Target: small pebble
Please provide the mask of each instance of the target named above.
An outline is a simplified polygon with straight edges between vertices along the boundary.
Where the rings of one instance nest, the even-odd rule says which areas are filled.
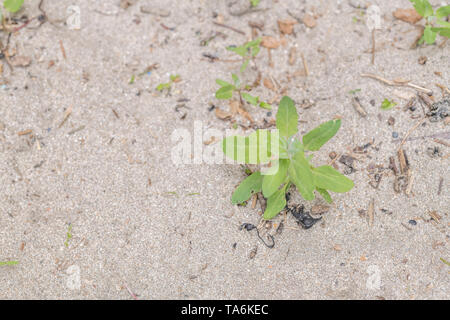
[[[392,137],[394,138],[398,138],[398,133],[396,132],[392,132]]]
[[[416,225],[418,223],[414,220],[409,220],[409,224],[414,225]]]

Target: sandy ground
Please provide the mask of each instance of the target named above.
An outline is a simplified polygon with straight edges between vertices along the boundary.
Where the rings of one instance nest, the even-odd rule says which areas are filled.
[[[0,261],[17,260],[19,265],[0,267],[0,299],[133,299],[130,291],[142,299],[446,299],[450,297],[449,267],[441,259],[450,260],[449,245],[448,147],[428,137],[437,134],[440,140],[449,143],[448,126],[427,120],[409,135],[414,139],[404,144],[414,179],[409,195],[393,192],[394,176],[388,168],[390,156],[396,157],[399,142],[424,114],[419,104],[414,112],[402,110],[408,101],[397,96],[416,92],[406,87],[391,87],[359,75],[371,72],[389,79],[404,78],[432,90],[437,101],[443,96],[436,83],[449,86],[449,44],[438,38],[437,45],[408,49],[420,30],[391,16],[395,8],[410,8],[408,0],[370,1],[380,6],[382,27],[376,34],[375,66],[371,64],[371,34],[360,11],[350,5],[359,1],[282,1],[262,0],[258,8],[268,9],[239,16],[231,15],[226,1],[137,1],[127,9],[119,8],[118,0],[96,1],[77,0],[81,15],[81,30],[70,30],[65,22],[71,1],[45,1],[43,7],[52,23],[47,22],[37,29],[24,28],[11,37],[10,48],[33,59],[30,66],[10,71],[4,59],[0,93]],[[287,10],[294,14],[315,13],[318,17],[314,29],[299,23],[294,26],[295,34],[285,36],[285,44],[271,52],[273,67],[269,66],[268,50],[262,50],[256,61],[263,78],[272,77],[295,101],[300,117],[299,130],[303,133],[336,116],[342,117],[341,131],[314,157],[317,164],[328,162],[331,150],[341,155],[374,140],[365,154],[359,154],[350,177],[356,186],[349,194],[333,194],[335,204],[311,230],[300,229],[292,216],[288,216],[282,234],[274,233],[284,216],[276,218],[270,233],[275,235],[275,248],[269,249],[252,232],[238,230],[243,222],[259,224],[259,208],[232,206],[230,196],[245,174],[240,165],[174,165],[171,160],[173,130],[185,128],[193,134],[193,121],[202,121],[204,128],[228,129],[231,123],[217,119],[209,104],[227,110],[227,104],[214,98],[216,78],[230,79],[230,72],[238,72],[240,63],[218,61],[212,62],[202,56],[203,52],[224,59],[237,58],[224,47],[242,44],[251,37],[248,21],[265,22],[258,34],[280,38],[277,19],[292,19]],[[385,168],[378,190],[370,186],[368,167],[377,165]],[[157,84],[168,81],[170,74],[180,74],[169,95],[156,92]],[[362,118],[353,108],[349,91],[354,89],[369,116]],[[271,116],[253,106],[247,108],[258,123],[274,117],[276,105]],[[266,100],[275,99],[277,94],[261,85],[253,91]],[[39,15],[38,1],[28,1],[23,12],[30,16]],[[244,31],[245,35],[213,24],[215,12],[225,24]],[[382,111],[380,106],[385,97],[399,103],[393,110]],[[288,75],[303,70],[302,52],[309,70],[309,76],[298,75],[288,80]],[[325,204],[319,197],[309,204],[295,197],[293,201],[310,207]],[[291,48],[296,47],[298,56],[293,66],[287,62]],[[141,13],[141,6],[150,5],[160,15]],[[215,31],[223,33],[204,46],[199,45]],[[174,111],[180,98],[189,98],[185,108]],[[441,156],[431,157],[426,149],[438,146]],[[367,212],[371,198],[374,202],[373,223]],[[430,220],[432,210],[440,215],[439,223]],[[155,62],[159,68],[137,76]],[[315,101],[313,107],[305,108],[304,99]],[[250,67],[248,77],[253,80],[257,73]],[[420,56],[429,58],[424,66],[418,62]],[[395,124],[388,125],[388,117],[395,117]],[[70,224],[72,236],[65,245]],[[18,135],[25,130],[32,130],[31,134]],[[136,82],[128,84],[134,73]],[[0,33],[4,45],[6,33]],[[338,161],[339,171],[346,169]]]

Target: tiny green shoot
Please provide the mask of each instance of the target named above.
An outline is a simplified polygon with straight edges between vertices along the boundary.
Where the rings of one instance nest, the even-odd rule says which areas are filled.
[[[64,244],[67,248],[69,246],[69,242],[72,238],[73,237],[72,232],[72,226],[73,225],[69,224],[67,233],[66,234],[66,239],[64,243]]]
[[[425,26],[422,38],[419,40],[419,44],[425,43],[430,44],[434,43],[438,34],[445,37],[450,38],[450,23],[445,20],[450,14],[450,5],[443,6],[434,11],[431,5],[428,0],[410,0],[418,14],[422,16],[425,20]],[[434,26],[437,24],[439,27]]]
[[[180,80],[180,76],[178,75],[170,75],[170,81],[166,83],[162,83],[157,86],[156,89],[157,90],[161,92],[165,90],[170,91],[171,88],[173,83],[181,81]]]
[[[361,91],[361,89],[359,88],[357,89],[351,90],[350,89],[349,94],[353,95],[356,94],[356,93]]]
[[[260,0],[250,0],[251,6],[254,7],[258,6],[260,2]]]
[[[291,185],[295,185],[302,197],[306,200],[314,200],[316,191],[329,203],[333,202],[328,191],[342,193],[350,191],[354,185],[353,181],[343,175],[332,167],[327,165],[316,167],[311,164],[312,155],[306,155],[307,151],[317,151],[336,134],[340,127],[341,120],[337,119],[326,122],[304,135],[301,140],[295,137],[298,132],[298,115],[294,103],[289,97],[285,96],[280,102],[276,118],[277,131],[258,130],[247,137],[237,136],[226,137],[222,142],[223,151],[227,157],[248,164],[270,165],[267,172],[259,171],[254,172],[244,179],[234,192],[231,198],[232,204],[241,204],[249,200],[253,194],[261,192],[267,200],[267,207],[263,215],[264,219],[269,220],[273,218],[286,207],[286,193]],[[278,152],[273,153],[272,145],[278,137]]]
[[[19,261],[8,261],[4,262],[0,262],[0,266],[11,266],[19,264]]]
[[[381,109],[384,110],[388,110],[392,108],[396,105],[398,104],[393,101],[389,101],[386,97],[381,104]]]

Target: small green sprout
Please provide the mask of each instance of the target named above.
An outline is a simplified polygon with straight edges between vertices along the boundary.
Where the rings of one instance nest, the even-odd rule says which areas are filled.
[[[157,90],[161,92],[166,89],[169,91],[170,91],[172,84],[176,82],[179,82],[181,78],[180,77],[179,75],[170,75],[170,81],[167,83],[162,83],[157,86],[156,89]]]
[[[0,262],[0,266],[11,266],[19,264],[19,261],[8,261],[4,262]]]
[[[353,95],[356,94],[356,93],[361,91],[361,89],[359,88],[357,89],[351,90],[350,89],[349,94]]]
[[[388,110],[392,108],[396,105],[398,104],[393,101],[389,101],[386,97],[381,104],[381,109],[384,110]]]
[[[425,27],[424,32],[422,37],[419,41],[419,45],[425,42],[428,44],[433,44],[435,41],[438,34],[445,37],[450,38],[450,23],[444,20],[450,15],[450,5],[440,7],[435,12],[432,7],[428,0],[410,0],[418,14],[422,16],[425,20]],[[438,24],[441,27],[435,27],[434,23]]]
[[[4,8],[8,11],[12,13],[14,13],[18,12],[21,8],[24,2],[24,0],[4,0],[3,3]]]
[[[73,237],[72,232],[72,226],[73,225],[69,224],[68,229],[66,236],[66,242],[65,240],[64,244],[67,248],[69,246],[69,242],[72,238]]]
[[[227,50],[231,51],[237,54],[243,58],[243,63],[240,69],[240,72],[244,72],[248,65],[250,61],[251,60],[256,57],[256,56],[260,51],[260,44],[262,40],[262,38],[258,38],[256,39],[248,42],[241,46],[235,47],[237,46],[231,46],[227,47]]]
[[[249,200],[252,194],[261,192],[267,200],[267,207],[262,218],[267,220],[272,219],[286,207],[286,192],[293,183],[299,192],[305,200],[313,200],[315,196],[314,191],[318,192],[327,202],[331,203],[332,199],[328,191],[342,193],[350,191],[354,185],[353,181],[343,175],[332,167],[327,165],[315,167],[311,164],[312,155],[306,155],[306,151],[317,151],[336,134],[342,122],[338,119],[329,121],[324,123],[303,136],[302,140],[295,137],[298,131],[298,115],[294,103],[289,97],[285,96],[281,99],[276,118],[277,130],[272,131],[264,130],[258,130],[247,137],[235,136],[229,136],[222,141],[223,152],[228,157],[239,162],[250,164],[269,165],[268,171],[255,171],[242,181],[233,194],[231,200],[233,204],[241,204]]]
[[[250,95],[248,92],[244,92],[244,90],[249,90],[252,88],[248,86],[241,86],[241,82],[236,74],[232,74],[233,84],[226,81],[220,79],[216,79],[216,83],[221,87],[216,91],[215,95],[217,99],[224,100],[231,99],[235,92],[240,96],[240,100],[244,100],[253,105],[258,106],[265,109],[271,110],[271,105],[263,101],[261,101],[259,97]]]
[[[251,6],[254,7],[258,6],[260,2],[260,0],[250,0]]]

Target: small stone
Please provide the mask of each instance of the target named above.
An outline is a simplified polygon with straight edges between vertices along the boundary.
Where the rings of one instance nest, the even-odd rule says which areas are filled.
[[[414,220],[409,220],[409,224],[413,225],[414,226],[418,223]]]
[[[305,14],[302,19],[302,22],[309,28],[314,28],[317,24],[317,23],[314,17],[308,14]]]
[[[388,121],[388,125],[393,126],[395,123],[395,118],[391,116],[392,117],[389,117]]]
[[[330,160],[331,158],[332,160],[336,158],[337,157],[337,153],[333,151],[329,153]]]
[[[397,137],[398,139],[399,134],[398,136],[398,132],[392,132],[392,137],[396,139]]]

